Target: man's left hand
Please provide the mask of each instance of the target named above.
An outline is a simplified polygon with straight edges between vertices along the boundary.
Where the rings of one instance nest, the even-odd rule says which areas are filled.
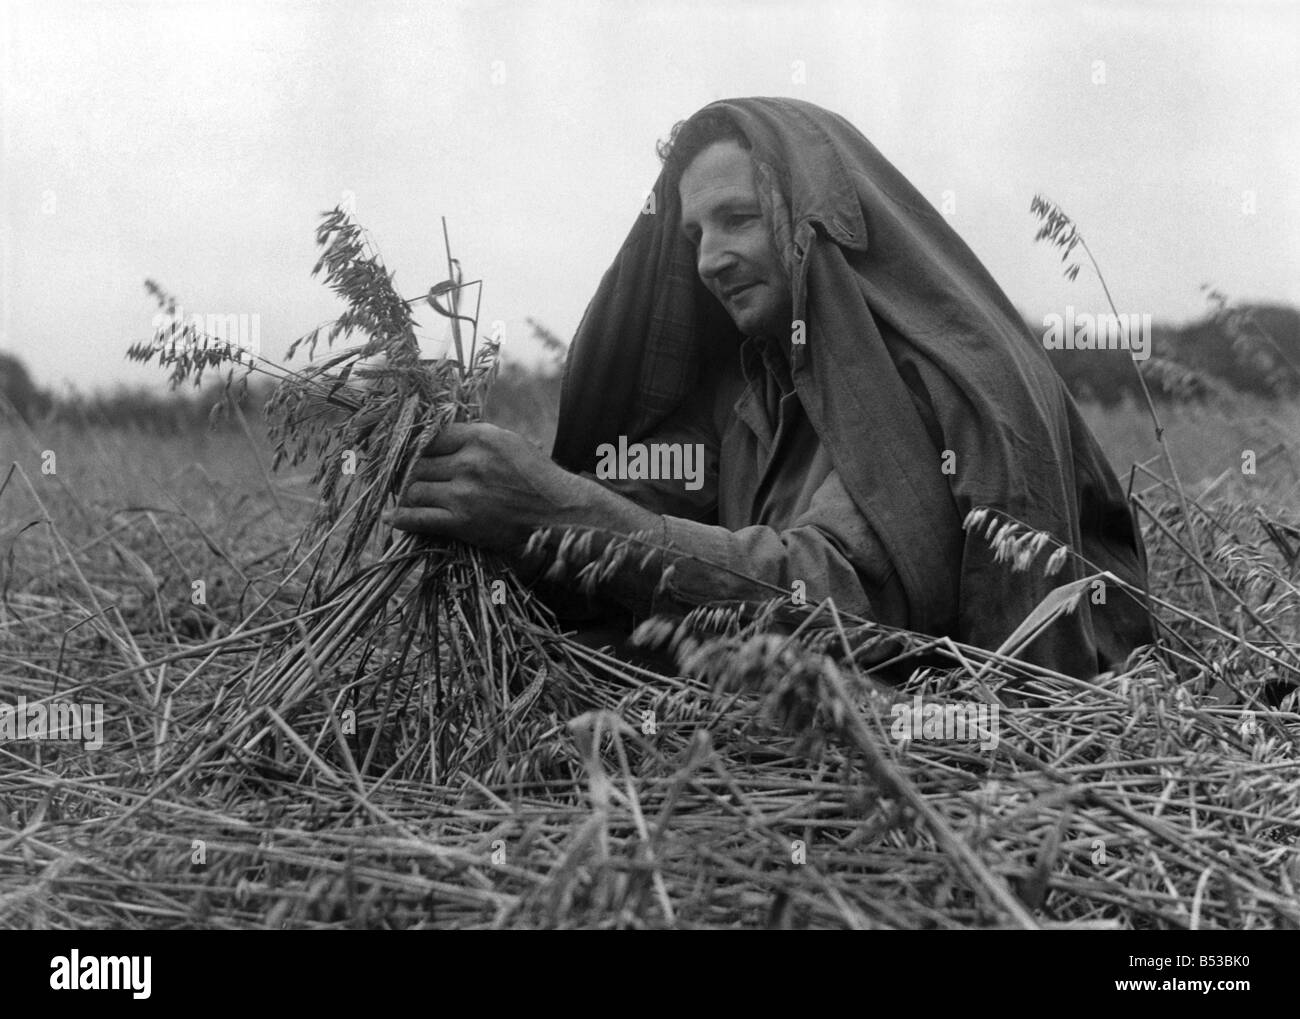
[[[486,423],[451,423],[426,447],[408,477],[408,483],[388,521],[396,528],[426,535],[450,538],[497,550],[520,549],[534,528],[569,518],[582,498],[584,478],[568,473],[517,433]]]

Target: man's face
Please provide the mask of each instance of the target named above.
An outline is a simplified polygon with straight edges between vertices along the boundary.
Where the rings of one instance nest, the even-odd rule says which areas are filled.
[[[698,275],[708,290],[718,299],[743,335],[777,339],[791,335],[791,288],[770,238],[753,181],[753,169],[749,154],[735,141],[719,141],[700,152],[683,172],[679,186],[682,209],[682,231],[696,247]]]

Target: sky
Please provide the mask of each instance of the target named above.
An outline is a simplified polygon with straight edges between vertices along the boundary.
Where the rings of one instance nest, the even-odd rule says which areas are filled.
[[[373,236],[402,292],[413,297],[447,276],[441,219],[469,279],[483,279],[481,324],[503,331],[506,356],[535,361],[528,316],[568,340],[659,172],[654,145],[679,120],[715,98],[775,94],[806,99],[845,115],[944,213],[1017,305],[1029,313],[1106,310],[1095,276],[1064,280],[1056,254],[1035,243],[1029,200],[1041,191],[1071,214],[1098,260],[1120,311],[1185,322],[1205,311],[1204,282],[1235,298],[1300,304],[1300,3],[1046,2],[667,0],[581,2],[340,0],[112,2],[0,0],[0,348],[23,359],[38,384],[57,390],[164,384],[162,371],[124,360],[129,344],[150,338],[155,307],[142,285],[150,277],[178,297],[186,313],[255,316],[263,353],[278,359],[290,340],[340,313],[339,301],[311,276],[321,212],[345,200]]]

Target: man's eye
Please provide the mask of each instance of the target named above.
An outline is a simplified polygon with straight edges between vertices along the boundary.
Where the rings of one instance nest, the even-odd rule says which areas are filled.
[[[727,221],[730,226],[739,226],[756,218],[756,214],[750,213],[732,213],[727,216]]]

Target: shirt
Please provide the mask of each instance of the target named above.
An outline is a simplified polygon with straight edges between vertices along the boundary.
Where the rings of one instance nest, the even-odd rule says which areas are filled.
[[[602,480],[603,484],[664,518],[666,539],[676,554],[661,591],[662,568],[640,570],[633,561],[610,584],[607,592],[639,616],[707,602],[755,601],[787,596],[813,604],[832,597],[838,609],[893,625],[906,626],[908,611],[903,587],[877,535],[852,500],[795,392],[784,350],[751,338],[715,377],[704,381],[645,443],[700,443],[705,453],[703,484],[692,492],[681,479]]]

